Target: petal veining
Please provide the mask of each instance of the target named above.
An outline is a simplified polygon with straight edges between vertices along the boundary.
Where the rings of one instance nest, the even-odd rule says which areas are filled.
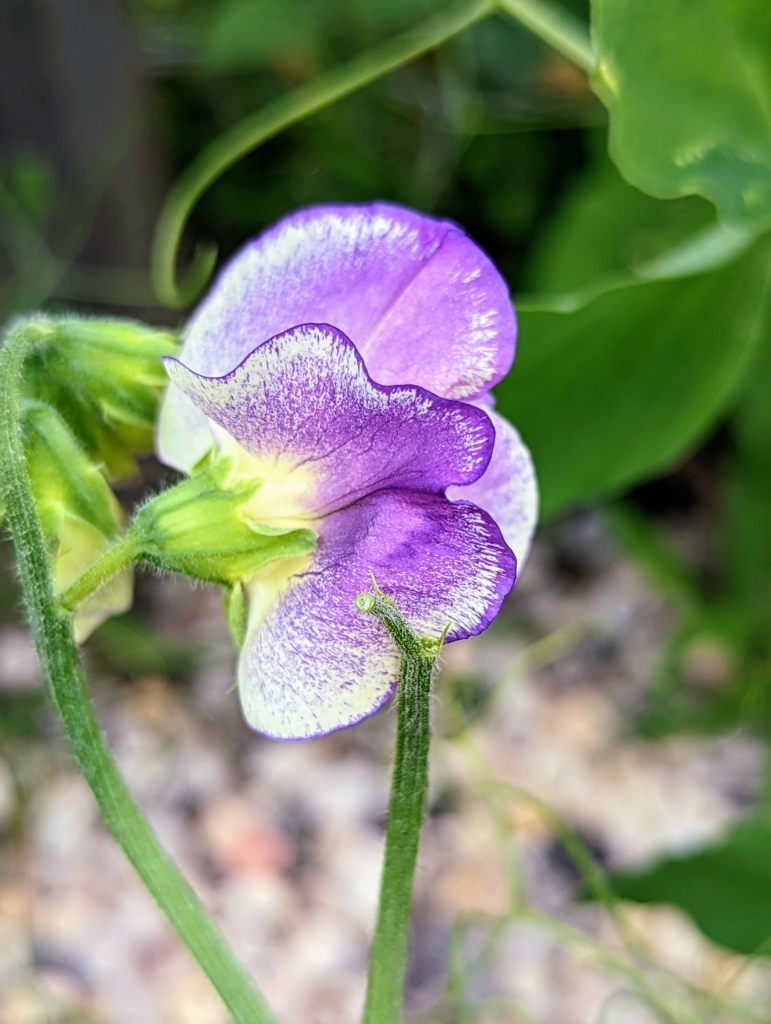
[[[181,355],[183,362],[198,373],[220,377],[239,363],[260,343],[301,323],[333,323],[357,345],[374,380],[384,384],[414,383],[445,397],[466,398],[484,393],[507,373],[513,358],[517,326],[505,282],[487,256],[456,225],[386,203],[363,206],[319,206],[293,213],[247,245],[225,266],[211,291],[189,323]],[[177,408],[169,396],[163,410],[160,437],[162,454],[175,466],[195,459],[178,450],[180,438],[167,423],[176,420]]]
[[[273,483],[263,494],[293,493],[292,514],[323,515],[352,503],[368,493],[387,487],[410,488],[441,493],[449,486],[473,483],[486,470],[492,451],[495,431],[486,413],[469,404],[440,398],[416,386],[380,386],[371,380],[355,345],[340,332],[326,325],[307,324],[293,329],[256,348],[237,368],[219,378],[203,377],[175,360],[165,361],[172,381],[213,424],[213,439],[222,431],[234,438],[245,454],[245,472]]]
[[[470,504],[453,503],[438,495],[399,490],[380,491],[329,517],[321,524],[318,550],[292,565],[278,563],[256,577],[249,586],[250,610],[249,629],[239,663],[239,689],[245,717],[254,729],[276,738],[297,739],[323,734],[350,725],[375,712],[393,692],[397,679],[399,656],[393,641],[377,621],[354,610],[355,595],[371,587],[370,572],[418,632],[438,637],[449,621],[448,641],[478,633],[490,623],[515,580],[516,562],[495,524],[484,511]]]

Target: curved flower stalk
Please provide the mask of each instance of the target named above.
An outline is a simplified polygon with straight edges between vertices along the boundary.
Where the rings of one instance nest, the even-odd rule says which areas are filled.
[[[52,492],[43,495],[45,501],[39,513],[30,471],[42,466],[24,440],[25,414],[21,396],[25,363],[38,347],[51,341],[55,329],[47,318],[32,318],[14,323],[0,342],[0,487],[17,556],[19,572],[33,638],[57,710],[75,758],[98,803],[105,823],[177,932],[209,978],[238,1024],[275,1024],[274,1018],[193,892],[169,858],[131,796],[112,759],[88,695],[77,652],[70,616],[64,612],[57,597],[49,554],[49,541],[40,518],[56,518],[56,499],[63,498],[90,521],[95,513],[98,521],[106,507],[88,476],[83,488],[73,494],[56,484]],[[43,430],[40,437],[53,442],[59,456],[64,448],[54,439],[60,430]],[[80,452],[72,467],[74,473],[83,468]]]
[[[171,384],[161,415],[157,450],[162,461],[191,475],[213,453],[227,457],[236,477],[259,485],[243,512],[251,522],[276,531],[313,530],[318,535],[315,551],[273,561],[244,582],[249,608],[238,673],[242,706],[251,727],[279,739],[301,739],[351,725],[377,710],[395,690],[400,655],[377,623],[356,613],[354,600],[373,576],[417,632],[438,636],[449,623],[448,642],[481,632],[496,615],[527,553],[537,514],[537,492],[530,456],[513,428],[494,412],[489,389],[508,372],[514,355],[515,321],[506,286],[488,258],[456,226],[391,205],[317,207],[290,216],[247,246],[229,263],[188,327],[178,361],[166,359]]]

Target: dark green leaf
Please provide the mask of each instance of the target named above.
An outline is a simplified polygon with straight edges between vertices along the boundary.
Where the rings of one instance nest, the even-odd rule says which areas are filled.
[[[729,556],[728,573],[735,595],[750,606],[757,621],[760,645],[768,651],[771,626],[771,483],[771,338],[767,338],[761,357],[755,368],[732,423],[736,454],[729,512]]]
[[[766,0],[592,0],[592,28],[598,66],[592,85],[611,113],[610,152],[625,177],[637,187],[662,199],[697,194],[712,200],[727,223],[743,224],[768,222],[771,217],[771,18]]]
[[[643,903],[668,903],[679,907],[688,913],[706,936],[715,942],[744,954],[771,953],[771,947],[764,945],[771,936],[771,826],[763,821],[755,820],[740,824],[718,844],[683,857],[666,859],[640,873],[618,875],[612,882],[614,890],[621,898]]]
[[[594,152],[588,170],[566,193],[553,220],[537,240],[529,265],[528,286],[537,292],[564,293],[580,289],[601,276],[633,271],[681,244],[715,222],[714,209],[710,204],[695,196],[669,201],[657,200],[633,187],[623,179],[607,155],[605,131],[586,134]]]
[[[520,341],[515,369],[497,390],[500,411],[515,423],[532,450],[540,480],[543,513],[548,517],[574,504],[614,493],[670,465],[698,440],[735,393],[754,354],[766,318],[771,246],[761,239],[735,261],[716,270],[680,278],[667,276],[676,266],[709,265],[709,253],[697,250],[646,268],[654,280],[617,279],[577,295],[519,305]]]

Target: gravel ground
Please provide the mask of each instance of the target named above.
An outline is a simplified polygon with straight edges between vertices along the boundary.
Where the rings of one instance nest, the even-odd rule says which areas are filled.
[[[699,846],[747,812],[761,783],[765,762],[760,744],[747,733],[645,741],[632,728],[672,619],[672,609],[613,548],[598,518],[587,514],[566,520],[539,543],[503,615],[485,636],[447,647],[436,686],[430,804],[420,853],[407,1004],[416,1021],[538,1021],[542,1024],[643,1024],[668,1019],[650,1005],[660,998],[673,1013],[690,1012],[684,982],[757,1006],[771,997],[771,970],[713,947],[673,908],[628,907],[618,928],[605,911],[576,899],[580,876],[555,834],[554,811],[578,834],[601,865],[614,868]],[[129,680],[104,667],[93,644],[87,653],[98,712],[126,778],[154,825],[285,1024],[347,1024],[359,1019],[378,882],[394,722],[391,708],[349,731],[301,744],[281,744],[250,735],[240,718],[232,687],[233,657],[217,593],[173,579],[144,579],[139,594],[160,635],[155,667]],[[100,825],[88,789],[75,772],[53,724],[45,714],[38,732],[0,744],[0,1020],[5,1024],[224,1024],[228,1016]],[[19,626],[0,629],[0,684],[6,694],[35,696],[40,686],[33,656]],[[183,673],[169,670],[163,645],[189,656],[192,668]],[[686,1021],[739,1019],[704,1004]],[[651,951],[630,953],[625,928]]]

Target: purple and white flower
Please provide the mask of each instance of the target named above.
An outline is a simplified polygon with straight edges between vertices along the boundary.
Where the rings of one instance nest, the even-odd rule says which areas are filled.
[[[228,265],[188,326],[179,360],[166,360],[171,383],[162,412],[157,445],[162,461],[189,474],[214,447],[233,459],[238,474],[264,481],[245,513],[255,522],[279,529],[310,527],[319,535],[313,554],[273,562],[248,581],[249,620],[237,672],[245,719],[258,731],[277,738],[294,739],[320,735],[357,722],[376,711],[393,694],[398,672],[398,650],[377,621],[356,611],[353,598],[375,579],[418,632],[438,637],[449,621],[448,642],[479,633],[492,621],[525,559],[537,516],[537,490],[530,457],[514,428],[494,412],[488,390],[508,372],[514,355],[516,325],[506,286],[489,259],[458,227],[398,207],[383,205],[315,207],[292,215],[243,248]]]

